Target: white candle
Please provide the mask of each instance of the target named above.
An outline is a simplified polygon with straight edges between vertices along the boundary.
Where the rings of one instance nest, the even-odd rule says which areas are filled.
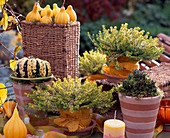
[[[125,138],[125,123],[123,121],[115,119],[108,119],[110,120],[106,120],[104,123],[104,131],[103,138]]]

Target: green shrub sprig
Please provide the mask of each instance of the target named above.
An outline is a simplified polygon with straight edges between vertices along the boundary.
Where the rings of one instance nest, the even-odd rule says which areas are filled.
[[[101,69],[102,71],[102,67],[106,62],[106,55],[101,54],[99,51],[94,51],[92,50],[88,52],[86,51],[84,52],[82,58],[80,55],[79,58],[79,72],[82,74],[92,75],[95,74],[102,74]]]
[[[66,109],[69,108],[71,112],[74,112],[75,110],[79,110],[79,108],[91,108],[95,107],[99,109],[103,112],[104,112],[108,111],[110,107],[112,107],[114,103],[112,93],[114,92],[114,88],[109,91],[102,91],[102,86],[98,87],[96,82],[95,81],[91,82],[86,81],[82,86],[81,81],[82,80],[77,78],[75,79],[71,79],[70,75],[67,81],[66,77],[62,82],[59,78],[55,83],[54,81],[52,86],[50,86],[50,85],[42,87],[37,87],[37,90],[32,90],[29,94],[25,94],[28,95],[26,96],[32,99],[34,103],[29,103],[26,108],[30,108],[39,111],[53,111],[53,112],[57,111],[60,109],[68,110]]]
[[[128,29],[127,26],[129,25],[126,23],[124,24],[122,24],[120,30],[117,30],[117,26],[114,27],[114,29],[111,25],[110,29],[106,29],[104,25],[103,26],[103,31],[99,31],[99,32],[95,37],[94,33],[91,37],[90,33],[89,36],[91,40],[100,52],[107,55],[108,62],[113,62],[117,63],[117,58],[124,55],[128,57],[133,60],[150,60],[154,59],[155,60],[163,53],[164,49],[163,47],[156,47],[158,44],[159,39],[157,38],[153,39],[152,36],[148,38],[149,32],[148,32],[144,35],[145,30],[140,31],[140,28],[138,27]]]

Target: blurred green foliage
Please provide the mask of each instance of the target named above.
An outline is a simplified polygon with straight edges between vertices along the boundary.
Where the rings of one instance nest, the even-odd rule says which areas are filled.
[[[93,45],[88,37],[87,32],[90,32],[90,34],[97,34],[100,29],[101,31],[102,25],[105,25],[107,29],[110,26],[116,26],[120,27],[121,24],[126,22],[129,24],[128,27],[134,27],[138,26],[139,27],[147,32],[150,32],[150,35],[154,37],[156,37],[157,34],[162,33],[163,33],[170,36],[170,8],[169,10],[170,5],[170,1],[165,1],[167,2],[163,5],[157,2],[155,3],[136,3],[136,10],[128,17],[119,18],[119,19],[112,21],[112,22],[105,19],[102,19],[95,22],[88,22],[81,25],[80,45],[80,54],[82,55],[83,52],[87,50],[89,51],[90,50],[94,48],[94,45]]]

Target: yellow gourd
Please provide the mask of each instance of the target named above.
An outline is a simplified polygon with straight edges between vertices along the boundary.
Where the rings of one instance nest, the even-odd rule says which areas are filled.
[[[15,107],[14,112],[12,116],[8,122],[6,123],[3,129],[3,130],[5,137],[6,138],[25,138],[27,134],[27,129],[25,125],[21,119],[20,119],[17,108],[16,109]]]
[[[46,6],[41,12],[41,16],[43,16],[41,17],[46,16],[48,8],[50,11],[51,10],[51,12],[50,18],[51,16],[52,18],[52,12],[51,7],[50,9],[50,5],[46,5]]]
[[[47,10],[46,13],[47,11],[46,15],[41,18],[40,22],[45,23],[52,23],[51,12],[50,8],[49,10],[48,8]]]
[[[60,12],[60,9],[56,3],[55,4],[54,2],[53,7],[52,13],[54,17]]]
[[[4,116],[6,112],[7,117],[10,118],[11,117],[16,106],[16,102],[12,101],[8,101],[4,103],[3,106],[4,111],[3,112],[4,115],[2,116]]]
[[[39,3],[38,2],[37,9],[38,7],[38,12],[43,10],[43,7],[42,9]]]
[[[41,18],[41,17],[39,13],[38,12],[38,3],[39,2],[35,3],[32,11],[27,14],[26,19],[27,22],[32,22],[37,20],[38,22]]]
[[[76,13],[73,9],[71,5],[69,5],[66,10],[67,14],[70,16],[70,20],[74,22],[77,20],[77,16]]]
[[[68,24],[70,22],[70,18],[68,14],[67,15],[66,11],[64,7],[61,7],[60,11],[55,17],[55,23],[58,24]]]

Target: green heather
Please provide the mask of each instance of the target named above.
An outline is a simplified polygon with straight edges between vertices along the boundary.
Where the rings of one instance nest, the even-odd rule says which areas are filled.
[[[107,112],[113,105],[116,102],[113,99],[112,93],[114,92],[114,88],[109,91],[102,91],[102,86],[98,87],[96,82],[95,81],[91,82],[86,81],[82,86],[81,81],[82,80],[77,78],[75,79],[71,79],[70,75],[67,81],[66,77],[62,82],[59,78],[55,83],[54,81],[52,86],[46,85],[42,87],[37,87],[37,90],[33,90],[26,96],[32,99],[34,103],[30,103],[27,105],[27,109],[34,109],[37,111],[52,111],[54,112],[60,110],[58,109],[62,109],[66,110],[68,107],[72,113],[76,110],[79,110],[79,108],[92,108],[94,107],[102,111],[100,112],[102,113]]]

